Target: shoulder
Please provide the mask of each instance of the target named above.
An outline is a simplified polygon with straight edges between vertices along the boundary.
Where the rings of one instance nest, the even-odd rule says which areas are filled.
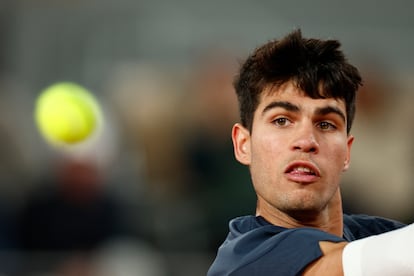
[[[356,214],[354,215],[344,215],[344,235],[348,241],[362,238],[383,233],[400,228],[406,225],[395,220],[385,218],[377,216],[371,216],[363,214]]]
[[[317,229],[307,228],[300,228],[288,229],[272,225],[268,223],[259,217],[250,216],[238,218],[230,222],[230,232],[228,237],[219,250],[216,258],[210,270],[208,275],[228,275],[231,273],[237,273],[237,275],[267,275],[271,274],[278,275],[295,275],[301,272],[310,263],[322,256],[322,252],[319,245],[319,241],[326,241],[339,242],[345,240]]]

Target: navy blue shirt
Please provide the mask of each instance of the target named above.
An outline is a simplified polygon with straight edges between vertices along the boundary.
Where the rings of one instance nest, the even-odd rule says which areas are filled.
[[[208,276],[229,276],[280,275],[284,276],[295,275],[300,275],[309,264],[322,256],[322,252],[319,246],[319,241],[329,241],[334,242],[351,241],[393,230],[404,226],[404,224],[395,221],[382,218],[364,215],[344,215],[344,226],[343,237],[339,237],[314,228],[285,228],[273,225],[260,216],[246,216],[233,219],[229,224],[230,231],[226,239],[219,249],[215,260],[207,273]]]

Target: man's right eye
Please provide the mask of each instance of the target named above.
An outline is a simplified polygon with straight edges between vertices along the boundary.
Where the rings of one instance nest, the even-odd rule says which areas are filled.
[[[289,120],[288,119],[284,117],[279,117],[281,118],[277,118],[273,121],[275,125],[280,126],[286,126],[289,122]]]

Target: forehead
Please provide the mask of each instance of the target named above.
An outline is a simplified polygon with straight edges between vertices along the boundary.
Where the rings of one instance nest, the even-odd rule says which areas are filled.
[[[265,88],[261,94],[258,107],[256,111],[262,112],[265,107],[270,103],[277,101],[283,101],[290,102],[302,108],[307,109],[315,108],[315,109],[327,106],[330,106],[341,109],[345,115],[346,113],[346,108],[344,100],[340,99],[330,98],[319,98],[315,99],[310,97],[303,91],[299,88],[292,82],[288,82],[278,86],[269,86]]]

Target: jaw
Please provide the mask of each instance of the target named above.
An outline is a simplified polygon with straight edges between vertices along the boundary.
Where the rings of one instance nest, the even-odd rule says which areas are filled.
[[[306,185],[306,188],[295,190],[288,194],[284,194],[283,198],[279,198],[277,203],[273,204],[264,198],[259,196],[256,213],[262,216],[273,224],[288,228],[308,226],[308,227],[325,228],[325,225],[330,225],[331,222],[339,220],[342,221],[342,203],[339,188],[334,192],[333,196],[327,197],[327,199],[323,199],[318,191],[309,191],[309,185]]]

